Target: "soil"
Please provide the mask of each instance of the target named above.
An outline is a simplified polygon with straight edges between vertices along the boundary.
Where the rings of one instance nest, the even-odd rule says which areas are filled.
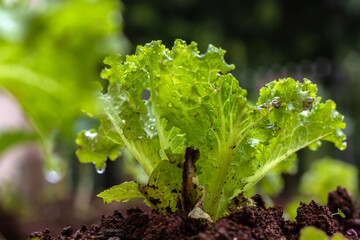
[[[328,204],[324,206],[312,201],[308,204],[302,202],[297,210],[296,221],[285,220],[282,216],[284,211],[281,206],[266,208],[264,202],[258,194],[253,197],[256,203],[257,207],[245,207],[235,212],[213,224],[207,224],[199,220],[190,218],[179,212],[171,214],[159,214],[155,212],[145,212],[136,208],[127,211],[127,215],[125,218],[119,211],[115,211],[113,215],[107,216],[102,216],[100,224],[94,224],[89,227],[83,226],[79,229],[75,230],[71,227],[64,227],[60,236],[54,237],[47,228],[41,232],[34,232],[29,236],[40,238],[46,240],[57,239],[61,240],[74,239],[110,239],[114,240],[131,239],[173,239],[210,240],[215,239],[219,240],[234,239],[240,240],[259,239],[287,239],[291,240],[299,239],[301,229],[307,226],[314,226],[324,231],[330,236],[337,232],[339,232],[349,239],[357,239],[357,236],[360,232],[360,210],[353,199],[344,188],[339,187],[328,195]],[[337,213],[339,208],[345,215],[344,219]]]

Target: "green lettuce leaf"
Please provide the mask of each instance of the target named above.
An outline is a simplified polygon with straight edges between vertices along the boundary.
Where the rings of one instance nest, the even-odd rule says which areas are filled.
[[[139,190],[144,196],[147,201],[154,207],[154,209],[161,213],[170,212],[175,212],[178,208],[180,204],[180,198],[182,178],[182,169],[173,164],[168,161],[162,161],[158,166],[153,172],[150,177],[147,185],[144,186],[140,185]]]
[[[106,203],[110,203],[113,201],[126,202],[132,199],[133,198],[143,198],[143,196],[139,190],[138,189],[138,183],[134,182],[125,182],[121,184],[114,186],[107,190],[106,190],[96,196],[103,198],[104,202]]]
[[[120,153],[120,151],[123,146],[119,143],[112,140],[99,133],[94,129],[89,130],[80,132],[75,142],[80,146],[76,153],[81,163],[93,163],[98,171],[102,171],[106,166],[106,161],[108,157],[111,160],[116,160]]]
[[[227,214],[229,206],[232,200],[250,189],[271,170],[286,159],[290,161],[295,158],[295,153],[306,146],[316,150],[320,141],[332,141],[340,150],[346,147],[345,136],[341,130],[345,127],[343,116],[336,111],[334,102],[330,101],[322,102],[320,97],[316,97],[317,87],[306,79],[301,83],[290,78],[273,81],[260,90],[260,95],[256,106],[249,104],[246,98],[247,92],[239,86],[238,81],[228,72],[235,67],[224,62],[225,51],[209,44],[206,54],[200,54],[194,41],[188,45],[183,40],[176,40],[173,48],[169,50],[159,41],[154,41],[144,46],[138,46],[135,54],[128,56],[123,61],[116,57],[110,57],[104,62],[110,66],[103,71],[102,76],[109,80],[109,86],[98,98],[99,108],[92,114],[100,119],[101,127],[107,130],[105,136],[121,139],[122,143],[128,147],[150,178],[157,172],[157,188],[152,188],[152,183],[140,189],[147,199],[156,198],[162,212],[167,207],[173,211],[178,202],[179,195],[168,194],[168,187],[165,183],[169,181],[172,189],[178,189],[184,179],[178,178],[169,179],[167,175],[180,174],[185,161],[186,150],[190,148],[200,152],[192,167],[194,190],[203,188],[205,193],[200,196],[202,205],[199,209],[215,220]],[[160,171],[164,164],[174,166],[166,171]],[[143,96],[147,91],[151,94],[148,100]],[[183,167],[183,177],[187,175]]]
[[[133,198],[143,198],[147,204],[152,206],[156,210],[161,213],[170,212],[175,212],[178,208],[180,202],[180,198],[182,177],[182,170],[168,161],[162,161],[154,171],[150,177],[147,185],[141,185],[135,182],[126,182],[106,190],[97,196],[102,197],[105,203],[109,203],[113,201],[125,202]]]

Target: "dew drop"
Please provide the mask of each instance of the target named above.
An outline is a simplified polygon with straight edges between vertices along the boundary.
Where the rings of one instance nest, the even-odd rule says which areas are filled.
[[[309,111],[307,110],[303,111],[300,113],[300,114],[305,117],[309,117]]]
[[[337,129],[336,132],[336,137],[342,138],[343,136],[344,138],[344,133],[339,129]]]
[[[336,111],[331,111],[331,114],[330,115],[332,119],[337,119],[339,115],[340,114]]]
[[[96,172],[99,174],[103,174],[105,171],[105,167],[104,167],[100,169],[96,169]]]
[[[45,174],[45,179],[49,182],[54,184],[59,182],[62,178],[63,176],[58,172],[54,170],[49,170],[51,171],[46,171]]]
[[[102,163],[104,164],[100,167],[102,168],[98,168],[97,169],[96,164],[95,162],[92,163],[95,165],[96,171],[98,174],[103,174],[105,171],[106,167],[106,163]]]
[[[255,147],[260,141],[259,140],[254,138],[250,138],[248,141],[251,147]]]
[[[85,132],[85,136],[91,140],[92,140],[97,137],[97,133],[93,131],[89,130]]]

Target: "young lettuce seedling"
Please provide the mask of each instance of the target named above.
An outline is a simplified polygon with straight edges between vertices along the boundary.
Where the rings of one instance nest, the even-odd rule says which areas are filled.
[[[144,46],[138,46],[134,55],[127,56],[124,61],[114,57],[108,57],[104,63],[110,66],[102,72],[102,77],[109,80],[109,86],[98,94],[98,107],[92,114],[100,120],[100,129],[80,132],[76,143],[80,146],[77,154],[81,162],[93,162],[98,170],[104,168],[107,157],[113,160],[117,157],[121,148],[125,146],[130,150],[150,178],[145,186],[134,182],[127,182],[113,187],[99,194],[107,203],[114,201],[127,201],[132,198],[142,198],[159,212],[173,212],[180,208],[191,216],[211,219],[215,221],[226,214],[238,202],[247,203],[242,197],[244,192],[250,189],[272,169],[282,161],[289,158],[294,159],[297,151],[306,147],[313,149],[319,148],[321,140],[333,142],[337,148],[344,150],[346,137],[341,130],[345,127],[342,116],[336,111],[334,102],[330,100],[322,102],[320,97],[316,97],[317,87],[306,79],[301,83],[289,78],[271,82],[261,89],[259,99],[255,106],[249,104],[246,98],[247,91],[239,87],[238,81],[228,72],[235,67],[224,62],[224,50],[209,45],[206,54],[200,54],[194,41],[189,46],[183,40],[176,40],[173,48],[169,50],[159,41],[154,41]],[[143,101],[143,95],[147,90],[150,94],[150,98]]]

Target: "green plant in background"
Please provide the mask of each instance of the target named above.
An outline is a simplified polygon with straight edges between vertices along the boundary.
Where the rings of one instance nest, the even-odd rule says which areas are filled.
[[[266,206],[271,206],[274,204],[272,198],[277,196],[283,191],[285,183],[284,184],[283,174],[287,174],[292,175],[296,174],[298,169],[298,160],[294,154],[292,157],[282,161],[274,168],[266,174],[262,180],[258,182],[255,186],[246,193],[246,196],[252,196],[257,193],[262,195],[262,197],[265,202]]]
[[[346,240],[347,238],[342,235],[338,233],[334,234],[331,238],[328,237],[326,233],[321,230],[311,226],[309,226],[302,229],[300,237],[300,240],[327,240],[331,239],[332,240]]]
[[[266,194],[270,196],[275,196],[279,194],[283,189],[284,185],[284,180],[282,176],[282,174],[288,174],[292,175],[296,173],[297,172],[298,162],[296,158],[296,155],[293,155],[292,158],[289,158],[281,162],[264,177],[256,186],[257,187],[259,192],[262,193]]]
[[[357,196],[358,182],[358,171],[356,167],[343,161],[330,158],[323,158],[312,163],[307,171],[301,176],[299,186],[299,195],[291,200],[286,207],[286,213],[290,219],[295,219],[296,215],[296,211],[300,201],[307,202],[313,200],[323,205],[327,204],[328,193],[335,190],[339,186],[346,188],[349,193],[353,196]]]
[[[31,125],[31,132],[4,131],[0,133],[0,153],[11,144],[26,140],[37,140],[41,143],[48,170],[57,170],[67,162],[60,160],[59,156],[68,158],[74,148],[73,142],[74,136],[75,121],[82,115],[81,109],[92,109],[95,83],[99,78],[98,72],[101,67],[101,60],[108,54],[115,52],[123,52],[126,46],[126,42],[121,32],[122,28],[121,17],[121,5],[119,1],[113,0],[97,0],[93,1],[79,0],[66,0],[62,1],[24,1],[20,3],[11,4],[1,3],[0,8],[0,86],[2,91],[8,91],[16,97],[26,114],[27,118]]]
[[[243,194],[249,190],[271,170],[286,159],[294,159],[296,151],[306,147],[313,149],[319,148],[321,140],[333,142],[337,148],[344,150],[346,137],[341,130],[345,127],[343,116],[336,111],[334,101],[328,100],[323,103],[320,97],[316,97],[317,87],[305,78],[302,84],[290,78],[271,82],[260,90],[260,96],[255,106],[247,102],[246,91],[240,87],[237,80],[229,73],[235,66],[224,63],[224,50],[209,45],[206,54],[200,54],[194,41],[189,46],[183,40],[176,40],[173,48],[169,50],[159,41],[154,41],[144,46],[138,46],[135,54],[128,56],[123,60],[117,57],[109,57],[104,61],[109,67],[102,72],[102,77],[109,80],[109,86],[99,93],[97,98],[98,106],[91,114],[97,117],[101,124],[98,130],[93,129],[79,133],[77,141],[79,148],[77,154],[81,162],[92,162],[101,171],[106,165],[107,156],[113,161],[122,147],[126,146],[149,176],[148,184],[144,185],[133,182],[126,182],[103,192],[99,196],[103,197],[105,202],[118,201],[126,201],[135,197],[143,198],[159,212],[173,212],[181,208],[191,216],[216,220],[225,215],[243,199]],[[150,93],[150,98],[144,99],[145,93]]]
[[[327,199],[328,193],[335,190],[339,186],[346,188],[349,193],[353,196],[357,196],[358,182],[358,171],[356,167],[352,165],[339,160],[329,158],[325,158],[319,160],[312,163],[309,168],[302,176],[300,180],[299,193],[304,196],[309,196],[314,200],[324,205],[327,203]]]
[[[14,187],[11,183],[2,183],[0,186],[0,208],[6,211],[13,212],[11,213],[16,213],[24,217],[27,217],[29,212],[30,212],[29,205],[27,201],[21,194],[18,189]]]
[[[124,174],[128,174],[131,180],[135,180],[137,182],[141,184],[146,184],[148,180],[148,176],[144,170],[141,166],[136,160],[134,156],[132,154],[127,148],[123,148],[122,151],[122,155],[121,155],[123,163],[122,165],[123,171]]]
[[[0,130],[0,153],[8,148],[13,145],[19,142],[24,141],[33,141],[37,139],[37,136],[32,132],[27,131],[23,130],[25,131],[11,131],[1,132]]]

